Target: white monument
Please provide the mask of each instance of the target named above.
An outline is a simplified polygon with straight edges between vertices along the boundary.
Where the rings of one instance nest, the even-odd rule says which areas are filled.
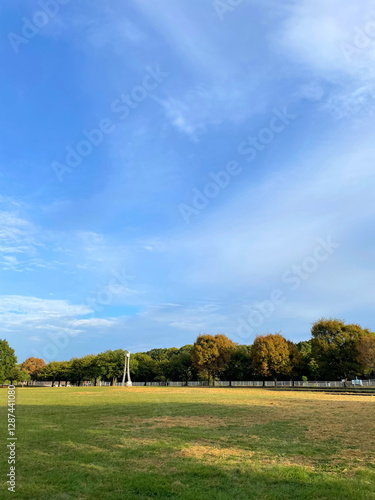
[[[122,386],[132,386],[132,383],[130,375],[130,352],[126,352],[125,354],[124,373],[123,372]],[[127,375],[127,382],[125,382],[126,377]]]

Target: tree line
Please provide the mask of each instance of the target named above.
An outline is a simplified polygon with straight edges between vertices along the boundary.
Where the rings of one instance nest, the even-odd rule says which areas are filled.
[[[131,354],[130,371],[133,381],[142,382],[158,381],[165,382],[170,380],[188,383],[191,380],[205,380],[209,383],[218,380],[240,381],[245,380],[332,380],[347,379],[358,376],[369,377],[375,373],[375,333],[356,324],[348,324],[338,319],[321,319],[313,324],[311,331],[311,339],[295,343],[287,339],[280,333],[256,336],[253,345],[243,345],[235,343],[223,334],[212,335],[206,334],[199,335],[194,344],[184,346],[180,348],[158,348]],[[122,349],[110,350],[94,355],[92,354],[66,361],[53,361],[47,364],[42,359],[30,358],[18,365],[14,351],[5,340],[0,340],[0,382],[27,382],[31,380],[47,380],[59,385],[62,381],[80,385],[85,381],[90,381],[96,385],[101,380],[114,384],[122,378],[126,351]]]

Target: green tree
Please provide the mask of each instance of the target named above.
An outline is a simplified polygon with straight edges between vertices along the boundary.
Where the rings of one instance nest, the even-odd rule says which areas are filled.
[[[148,380],[162,381],[164,382],[170,379],[170,375],[171,367],[170,362],[175,356],[178,352],[178,349],[174,347],[170,348],[158,348],[152,349],[146,353],[155,363],[153,365],[153,372],[152,377]]]
[[[5,339],[0,341],[0,382],[2,383],[9,379],[9,377],[15,367],[17,362],[17,358],[16,358],[14,349],[11,348]]]
[[[22,382],[30,379],[30,375],[23,371],[22,371],[18,365],[15,365],[10,371],[9,375],[8,376],[8,380],[12,385],[18,383],[18,382]]]
[[[20,368],[20,373],[19,380],[20,382],[24,382],[28,383],[31,379],[31,378],[30,374],[24,371]]]
[[[286,373],[294,379],[302,376],[303,362],[303,358],[296,344],[291,341],[287,340],[287,342],[289,349],[289,372]]]
[[[130,369],[131,375],[134,376],[134,380],[139,382],[143,382],[152,381],[158,376],[157,362],[149,355],[145,353],[136,353],[131,356]]]
[[[104,352],[97,355],[95,362],[95,366],[99,368],[102,378],[106,380],[111,382],[111,385],[115,385],[118,379],[122,379],[124,369],[125,357],[125,353],[128,352],[121,349],[112,351],[108,350]],[[130,362],[130,367],[132,367],[132,356]]]
[[[70,363],[69,372],[70,381],[80,386],[83,381],[95,381],[98,377],[103,371],[102,366],[97,364],[97,357],[94,355],[87,355],[81,358],[73,358]]]
[[[251,359],[251,346],[245,345],[237,345],[234,349],[231,357],[223,374],[223,379],[228,381],[251,380],[253,373]]]
[[[67,381],[72,378],[70,374],[71,366],[71,362],[63,361],[52,361],[43,367],[39,373],[39,379],[45,380],[52,381],[52,387],[57,381],[59,386],[60,386],[62,380]]]
[[[272,377],[275,381],[280,376],[285,375],[289,375],[291,371],[290,349],[287,341],[281,334],[269,334],[264,336],[257,336],[252,347],[252,362],[254,370],[262,377]]]
[[[156,361],[163,361],[171,359],[173,355],[178,353],[178,349],[174,347],[170,348],[158,348],[152,349],[145,354],[147,354],[153,359]]]
[[[60,387],[61,381],[65,381],[65,383],[67,383],[69,379],[69,375],[71,366],[71,362],[69,361],[60,361],[62,362],[58,362],[58,366],[57,370],[56,379]]]
[[[300,353],[301,359],[301,373],[302,377],[306,377],[306,380],[317,380],[319,373],[319,367],[317,362],[312,353],[312,340],[302,341],[297,344],[297,347]]]
[[[312,325],[312,353],[318,364],[321,376],[334,379],[341,378],[345,379],[360,374],[362,370],[361,364],[358,360],[358,352],[357,347],[360,340],[363,336],[371,332],[356,324],[349,324],[337,319],[325,319],[323,318]]]
[[[44,366],[42,368],[39,373],[39,379],[44,381],[49,380],[47,381],[52,381],[52,387],[54,384],[55,378],[56,378],[58,362],[57,361],[53,361],[49,363],[48,363]]]
[[[191,352],[194,346],[190,345],[187,345],[180,348],[177,354],[173,355],[170,360],[168,366],[168,377],[170,380],[181,381],[185,382],[185,385],[187,385],[189,381],[196,377],[197,377],[197,371],[192,361]]]

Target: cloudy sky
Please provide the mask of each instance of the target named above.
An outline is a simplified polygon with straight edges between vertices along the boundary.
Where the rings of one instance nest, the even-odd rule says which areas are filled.
[[[0,196],[0,335],[14,347],[20,361],[30,355],[59,360],[121,347],[134,351],[192,343],[199,333],[225,333],[237,342],[251,344],[256,334],[279,331],[294,341],[308,339],[312,322],[323,316],[333,316],[374,329],[374,181],[375,150],[374,113],[375,3],[349,0],[199,0],[136,0],[125,2],[11,0],[2,4],[0,54],[2,65]]]

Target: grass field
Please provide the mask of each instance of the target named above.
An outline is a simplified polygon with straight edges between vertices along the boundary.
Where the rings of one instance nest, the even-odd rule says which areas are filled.
[[[375,499],[375,396],[370,396],[272,391],[260,389],[184,388],[99,388],[21,388],[17,390],[17,493],[8,493],[5,484],[7,471],[5,444],[2,448],[0,497],[27,500],[108,500],[127,499],[240,500],[257,499],[261,500],[308,499],[366,500]],[[1,435],[6,437],[5,389],[0,389],[2,410]]]

